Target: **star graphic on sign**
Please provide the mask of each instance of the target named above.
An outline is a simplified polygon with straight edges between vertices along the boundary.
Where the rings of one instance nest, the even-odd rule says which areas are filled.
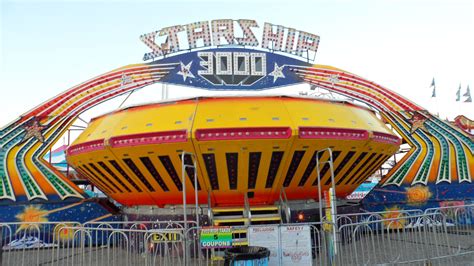
[[[336,73],[336,75],[332,74],[334,75],[330,75],[328,81],[329,79],[329,82],[333,85],[338,83],[339,81],[339,77]]]
[[[183,81],[186,81],[187,77],[194,78],[196,77],[192,74],[190,69],[192,64],[192,61],[185,65],[181,62],[180,61],[180,66],[181,70],[177,72],[177,74],[183,76]]]
[[[411,119],[407,120],[411,123],[411,127],[410,132],[412,134],[419,128],[427,132],[427,130],[424,124],[426,122],[427,118],[419,112],[415,112],[412,116]]]
[[[44,137],[42,133],[42,130],[46,128],[46,126],[42,126],[37,120],[34,120],[28,125],[24,127],[26,133],[22,140],[22,142],[23,142],[31,138],[31,137],[35,137],[39,142],[43,143],[44,141]]]
[[[274,65],[274,69],[270,74],[269,72],[269,76],[273,76],[273,84],[279,78],[285,78],[283,71],[284,65],[280,67],[276,62]]]

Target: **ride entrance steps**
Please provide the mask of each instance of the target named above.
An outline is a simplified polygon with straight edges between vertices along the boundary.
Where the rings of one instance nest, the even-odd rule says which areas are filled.
[[[212,208],[212,221],[211,221],[214,226],[237,226],[241,225],[264,224],[278,224],[282,221],[281,217],[280,208],[275,205],[263,205],[259,206],[243,207],[216,207]]]

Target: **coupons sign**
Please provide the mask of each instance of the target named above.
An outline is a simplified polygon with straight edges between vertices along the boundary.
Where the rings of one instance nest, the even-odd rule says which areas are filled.
[[[232,247],[232,231],[230,227],[203,227],[200,233],[200,238],[201,248],[205,249],[222,248],[227,248]]]

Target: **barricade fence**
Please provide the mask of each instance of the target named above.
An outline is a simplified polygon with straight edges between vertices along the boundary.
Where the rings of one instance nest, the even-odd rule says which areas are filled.
[[[333,223],[324,220],[319,223],[307,223],[224,227],[222,235],[217,230],[212,240],[213,229],[198,226],[195,222],[149,221],[94,222],[82,224],[74,222],[12,223],[0,223],[0,259],[1,265],[211,265],[223,265],[224,250],[223,246],[255,245],[266,246],[271,250],[270,265],[376,265],[380,264],[465,265],[474,261],[474,205],[464,205],[429,209],[425,210],[395,211],[338,215]]]

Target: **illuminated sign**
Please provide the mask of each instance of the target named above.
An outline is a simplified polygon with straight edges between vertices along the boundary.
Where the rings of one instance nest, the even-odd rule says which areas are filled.
[[[203,21],[182,25],[176,25],[141,35],[140,40],[151,49],[151,52],[146,53],[143,58],[145,60],[153,59],[164,56],[168,54],[198,48],[215,46],[215,47],[239,45],[249,47],[259,47],[274,52],[283,52],[313,61],[318,48],[320,36],[299,30],[269,23],[264,23],[263,30],[260,31],[262,37],[259,43],[258,34],[259,26],[255,20],[241,19],[237,20],[227,19],[219,19],[221,20]],[[249,66],[248,71],[252,71],[252,57],[245,59],[247,55],[237,55],[237,61],[248,62]],[[231,67],[235,70],[233,65],[228,65],[227,72]],[[230,64],[230,60],[226,60],[227,64]],[[215,64],[220,64],[218,59]],[[236,61],[234,56],[234,64]]]
[[[198,71],[199,75],[214,85],[221,85],[225,84],[230,85],[251,85],[266,75],[266,53],[244,52],[198,52],[197,55],[201,60],[200,65],[203,69]]]
[[[151,237],[151,241],[152,243],[169,242],[181,242],[182,240],[182,231],[176,230],[170,230],[167,229],[163,230],[154,230],[153,232],[157,231],[155,232],[157,233],[152,233]]]
[[[170,84],[197,87],[210,90],[259,90],[296,84],[302,82],[291,69],[298,67],[312,65],[299,59],[271,52],[245,48],[226,47],[222,48],[217,48],[205,49],[177,54],[148,63],[151,65],[162,65],[160,66],[171,68],[169,74],[161,78],[161,82]]]

